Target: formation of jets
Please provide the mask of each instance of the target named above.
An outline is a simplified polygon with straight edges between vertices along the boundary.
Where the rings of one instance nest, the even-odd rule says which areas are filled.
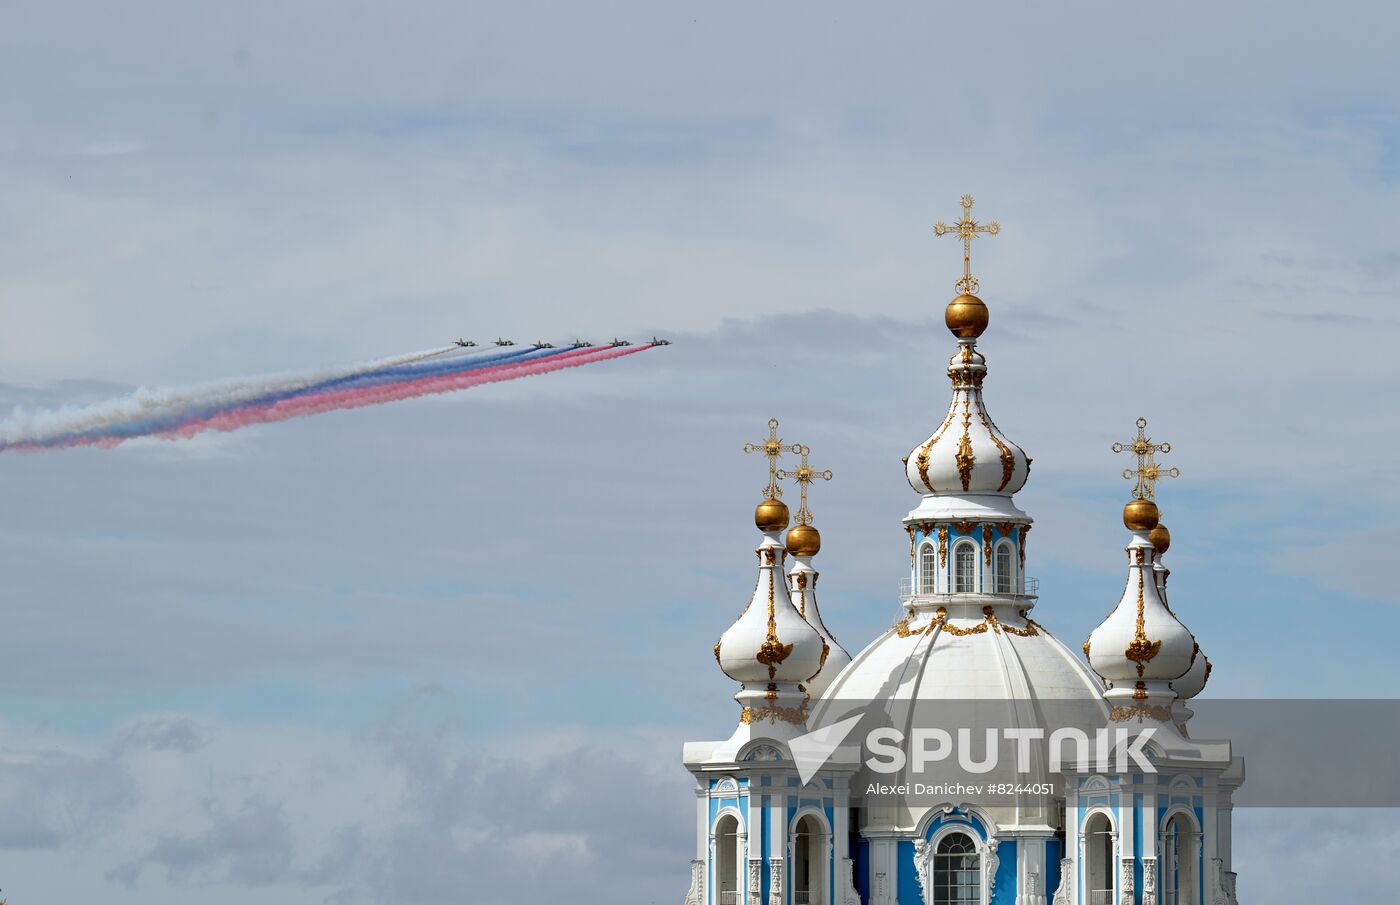
[[[455,346],[463,348],[477,347],[477,342],[460,338],[454,341]],[[569,347],[574,349],[591,348],[594,344],[577,338]],[[633,345],[630,341],[615,338],[606,345],[615,348]],[[653,346],[664,346],[672,344],[670,340],[662,339],[653,336],[649,344]],[[511,346],[515,345],[514,341],[502,338],[498,338],[493,344],[500,347]],[[557,348],[553,344],[546,342],[537,342],[532,345],[537,349],[550,349]]]

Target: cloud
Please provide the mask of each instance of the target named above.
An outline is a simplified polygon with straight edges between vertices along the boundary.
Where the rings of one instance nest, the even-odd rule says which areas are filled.
[[[685,858],[690,790],[679,767],[660,770],[652,757],[636,757],[635,746],[645,735],[575,730],[572,743],[500,735],[494,744],[509,756],[483,755],[474,740],[439,727],[420,730],[385,726],[368,737],[336,732],[314,733],[270,725],[242,726],[199,724],[200,745],[168,744],[171,731],[182,740],[195,719],[175,715],[154,717],[115,731],[103,742],[53,735],[54,749],[22,766],[10,755],[0,769],[0,789],[27,788],[24,797],[7,791],[6,848],[73,850],[102,865],[116,903],[196,888],[262,889],[283,896],[341,902],[442,903],[460,901],[462,884],[470,881],[479,901],[527,903],[569,894],[598,898],[620,888],[659,896],[675,882],[669,864]],[[64,900],[65,878],[48,877],[41,886],[50,897]],[[19,870],[6,885],[24,891],[37,880]],[[646,839],[633,838],[636,826],[647,826]]]
[[[967,190],[1004,230],[973,258],[990,306],[988,402],[998,424],[1037,458],[1022,504],[1037,520],[1029,566],[1043,581],[1036,619],[1074,646],[1121,593],[1120,466],[1106,449],[1146,414],[1185,474],[1161,496],[1173,533],[1173,601],[1216,662],[1215,693],[1334,694],[1394,686],[1399,612],[1370,578],[1396,511],[1394,326],[1397,143],[1390,103],[1392,10],[1320,21],[1305,4],[1243,4],[1200,23],[1131,7],[1072,14],[1047,7],[888,10],[876,15],[822,3],[706,7],[412,4],[376,10],[321,2],[216,10],[145,0],[110,10],[22,4],[0,37],[0,100],[0,341],[5,403],[37,407],[104,398],[139,384],[174,384],[368,357],[458,336],[569,339],[670,334],[677,345],[608,370],[200,441],[0,461],[6,727],[0,785],[8,892],[62,902],[395,901],[535,902],[562,897],[646,902],[681,894],[692,844],[690,781],[676,765],[681,739],[727,734],[737,710],[708,650],[751,588],[755,465],[736,452],[773,414],[837,476],[812,502],[823,533],[823,615],[852,651],[890,624],[908,555],[898,519],[914,504],[898,462],[942,417],[950,342],[939,322],[958,256],[928,233]],[[1288,903],[1261,875],[1290,839],[1241,821],[1242,884]],[[1359,614],[1368,631],[1327,637],[1299,630],[1340,604]],[[973,75],[949,76],[939,46],[974,41]],[[1349,48],[1323,68],[1300,66],[1321,45]],[[1361,895],[1395,885],[1379,874],[1356,880]],[[539,858],[567,859],[570,887]]]

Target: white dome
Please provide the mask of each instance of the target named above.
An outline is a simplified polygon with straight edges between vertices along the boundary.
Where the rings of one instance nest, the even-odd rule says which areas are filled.
[[[866,701],[879,699],[932,701],[1007,700],[1101,700],[1102,687],[1088,669],[1060,642],[1013,604],[986,596],[965,595],[968,602],[935,609],[926,606],[914,609],[864,650],[833,680],[823,699]]]
[[[1168,609],[1160,596],[1153,568],[1155,552],[1146,532],[1137,531],[1127,549],[1130,565],[1124,594],[1117,606],[1090,636],[1086,648],[1092,668],[1114,688],[1170,681],[1182,677],[1191,667],[1197,648],[1192,634]]]
[[[987,370],[984,357],[975,350],[975,339],[959,339],[959,349],[950,360],[948,373],[953,386],[953,395],[946,417],[936,432],[906,457],[906,478],[913,489],[921,493],[977,494],[986,493],[1011,495],[1020,490],[1028,478],[1031,461],[1024,451],[999,431],[987,412],[982,397],[982,386]]]
[[[786,553],[776,533],[767,533],[757,550],[760,565],[757,585],[748,606],[733,625],[722,635],[714,650],[721,669],[731,678],[747,686],[765,683],[803,683],[821,669],[824,639],[794,607],[779,562]]]

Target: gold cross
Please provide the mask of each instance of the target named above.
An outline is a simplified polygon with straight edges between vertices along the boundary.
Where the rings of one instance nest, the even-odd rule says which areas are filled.
[[[781,498],[781,490],[778,485],[778,474],[777,461],[786,450],[798,454],[802,448],[796,445],[786,446],[776,433],[779,423],[775,417],[768,421],[770,433],[767,439],[759,443],[746,443],[743,450],[747,453],[761,452],[767,457],[769,468],[769,481],[765,490],[766,498],[775,500]]]
[[[1137,469],[1124,469],[1123,478],[1136,481],[1134,498],[1153,500],[1156,480],[1166,477],[1175,478],[1180,476],[1180,470],[1176,468],[1163,468],[1155,462],[1155,453],[1171,453],[1172,445],[1168,442],[1155,444],[1144,434],[1148,421],[1144,418],[1138,418],[1136,423],[1138,430],[1137,437],[1127,443],[1116,442],[1112,446],[1112,450],[1116,453],[1131,451],[1137,458]]]
[[[798,483],[800,491],[800,506],[794,518],[797,525],[810,525],[812,518],[808,505],[808,492],[811,484],[818,479],[830,481],[834,475],[830,470],[816,471],[809,463],[810,448],[805,445],[793,445],[792,451],[801,455],[801,463],[795,471],[777,470],[776,477],[784,480],[793,479]]]
[[[940,237],[952,233],[961,238],[964,246],[964,273],[962,278],[955,283],[955,288],[964,293],[975,294],[979,285],[977,280],[970,273],[970,253],[972,240],[977,234],[998,235],[1000,228],[996,220],[982,226],[970,217],[974,201],[972,195],[965,195],[960,199],[963,210],[962,219],[951,226],[939,221],[934,227],[935,234]]]

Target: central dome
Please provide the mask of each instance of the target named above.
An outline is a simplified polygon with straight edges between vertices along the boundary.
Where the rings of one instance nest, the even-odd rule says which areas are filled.
[[[1014,494],[1022,488],[1028,479],[1031,461],[1024,451],[999,431],[987,411],[982,396],[982,387],[987,371],[985,357],[976,351],[974,339],[960,339],[958,350],[950,360],[947,373],[952,383],[953,395],[944,420],[935,433],[906,456],[906,478],[914,490],[928,494]]]

